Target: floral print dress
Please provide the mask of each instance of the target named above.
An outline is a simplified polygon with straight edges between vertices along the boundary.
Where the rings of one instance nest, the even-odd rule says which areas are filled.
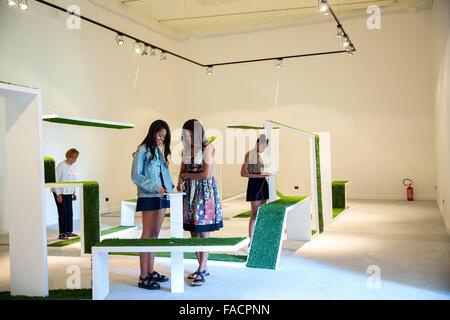
[[[209,177],[211,178],[198,180],[185,179],[185,195],[183,199],[183,226],[184,230],[198,233],[205,232],[216,231],[223,227],[223,217],[221,201],[219,190],[214,176]],[[185,159],[186,168],[186,172],[191,173],[195,173],[202,172],[204,165],[202,152],[199,156],[189,159]]]

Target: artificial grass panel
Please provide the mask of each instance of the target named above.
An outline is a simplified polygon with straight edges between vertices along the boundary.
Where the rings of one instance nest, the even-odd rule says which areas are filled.
[[[44,171],[45,183],[49,183],[56,182],[56,179],[55,161],[53,158],[46,156],[44,158]]]
[[[269,269],[275,269],[278,256],[279,248],[281,244],[281,237],[283,230],[285,215],[285,209],[293,204],[291,202],[280,199],[262,206],[259,209],[252,240],[250,251],[247,262],[247,267]]]
[[[346,190],[346,183],[348,183],[348,181],[333,181],[332,184],[332,198],[333,208],[346,208],[346,200],[345,202],[346,196],[345,194]]]
[[[95,245],[100,247],[104,247],[137,246],[224,246],[233,246],[239,243],[245,239],[245,237],[233,237],[229,238],[172,238],[150,239],[106,239]]]
[[[301,201],[302,200],[303,200],[308,197],[306,196],[287,196],[278,191],[277,192],[278,197],[284,200],[285,202],[294,204]],[[235,218],[249,218],[251,215],[251,210],[249,210],[240,213],[232,217]]]
[[[99,183],[93,181],[89,182],[83,182],[83,194],[84,222],[84,253],[91,253],[91,247],[98,243],[100,240],[100,218],[99,195]]]
[[[238,262],[242,263],[246,261],[248,256],[244,255],[240,255],[220,254],[210,253],[208,257],[208,260],[216,261],[233,262]],[[139,256],[139,252],[113,252],[109,254],[112,255],[118,255],[135,256]],[[197,260],[197,257],[195,253],[191,252],[185,252],[184,255],[184,259],[188,259]],[[154,254],[157,257],[165,257],[170,258],[172,253],[168,252],[159,252]]]
[[[10,292],[0,292],[0,300],[92,300],[92,289],[59,289],[57,290],[49,290],[49,297],[40,297],[18,296],[11,296]]]
[[[335,218],[342,213],[345,209],[346,208],[333,208],[333,218]]]
[[[320,137],[317,135],[315,135],[315,143],[316,165],[316,175],[317,179],[316,182],[318,202],[318,211],[319,233],[323,232],[324,228],[322,198],[321,178],[320,161]]]
[[[228,126],[227,127],[227,128],[242,129],[252,129],[261,130],[265,128],[262,126],[257,126],[241,125],[230,125]]]
[[[54,242],[50,244],[48,244],[48,247],[62,247],[77,243],[80,241],[80,237],[74,237],[74,238],[67,240],[63,240]],[[103,230],[100,231],[101,236],[102,236],[117,232],[132,228],[135,228],[132,226],[119,226],[115,227]]]
[[[251,210],[247,210],[249,211],[245,211],[238,214],[232,217],[235,218],[249,218],[251,216],[252,212]]]
[[[43,119],[43,121],[45,121],[55,123],[73,125],[83,126],[98,127],[102,128],[119,129],[127,129],[134,128],[134,126],[128,125],[119,125],[102,123],[90,121],[80,120],[67,119],[62,117],[57,117],[59,118],[55,118]]]

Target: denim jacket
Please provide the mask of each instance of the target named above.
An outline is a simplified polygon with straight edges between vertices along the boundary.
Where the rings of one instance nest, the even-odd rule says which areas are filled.
[[[158,191],[162,187],[161,183],[160,172],[162,172],[163,182],[168,193],[172,192],[174,187],[167,163],[158,148],[155,153],[155,157],[151,160],[149,160],[151,156],[150,150],[144,145],[140,145],[134,156],[131,173],[131,178],[137,188],[138,197],[155,197],[160,196]]]

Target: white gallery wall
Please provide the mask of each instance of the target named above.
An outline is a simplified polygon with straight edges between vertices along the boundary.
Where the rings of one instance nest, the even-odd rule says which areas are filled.
[[[445,111],[445,104],[433,103],[438,95],[448,102],[448,90],[436,91],[436,71],[441,68],[433,65],[432,17],[436,14],[429,11],[407,12],[382,15],[382,30],[367,30],[365,18],[343,19],[343,23],[358,49],[356,56],[336,55],[285,60],[281,69],[275,68],[273,62],[240,65],[216,68],[212,76],[206,76],[204,69],[170,57],[163,63],[157,57],[141,57],[133,54],[131,40],[122,47],[115,45],[114,34],[84,22],[80,30],[67,30],[66,25],[67,16],[33,2],[27,12],[11,9],[0,1],[0,80],[40,88],[43,94],[44,113],[50,113],[135,123],[137,128],[129,130],[115,130],[44,123],[44,152],[60,162],[68,148],[75,147],[81,151],[78,166],[80,180],[96,180],[100,182],[101,211],[118,210],[121,200],[135,197],[135,189],[130,180],[131,155],[144,137],[151,122],[158,118],[167,120],[173,129],[180,127],[185,120],[193,117],[201,119],[207,128],[224,131],[227,124],[262,124],[263,120],[272,119],[310,131],[330,131],[332,141],[332,178],[350,180],[349,192],[350,198],[383,199],[403,199],[407,196],[402,181],[406,177],[414,179],[416,199],[435,199],[435,185],[443,196],[448,180],[436,180],[436,159],[441,159],[440,172],[448,172],[448,154],[435,152],[435,140],[444,151],[445,141],[437,138],[448,131],[448,120],[435,132],[434,109]],[[83,14],[156,44],[205,63],[218,62],[341,49],[334,23],[328,23],[186,41],[177,43],[121,16],[94,6],[87,0],[56,1],[61,6],[80,4]],[[280,135],[282,156],[277,189],[288,194],[309,193],[309,146],[291,133],[282,131]],[[246,181],[239,174],[241,160],[238,156],[235,164],[216,166],[216,172],[224,198],[246,191]],[[439,84],[448,87],[448,80],[441,76]],[[172,165],[172,174],[177,175],[178,166]],[[438,43],[443,43],[445,36],[441,36]]]
[[[341,22],[359,50],[352,58],[345,54],[285,60],[282,68],[277,69],[274,62],[259,63],[217,67],[210,77],[192,73],[194,67],[185,64],[178,78],[180,101],[185,117],[195,116],[203,120],[208,127],[224,129],[226,124],[261,124],[264,119],[271,119],[310,131],[329,131],[331,135],[332,178],[350,180],[349,197],[368,199],[406,199],[406,192],[402,182],[405,177],[414,179],[416,199],[434,199],[436,180],[434,142],[433,68],[431,47],[431,11],[421,11],[382,15],[382,30],[368,30],[365,18],[345,19]],[[334,23],[329,23],[245,34],[187,41],[179,45],[185,55],[197,57],[204,63],[209,63],[341,49]],[[280,132],[281,153],[278,189],[286,194],[309,193],[308,145],[296,138],[293,133]],[[245,179],[239,178],[239,166],[229,166],[222,184],[227,194],[245,191]]]
[[[151,121],[161,118],[171,122],[176,113],[175,65],[172,61],[160,62],[158,57],[141,57],[133,53],[131,40],[122,47],[118,47],[115,42],[115,35],[83,21],[80,30],[70,30],[66,28],[67,15],[55,11],[31,1],[29,10],[25,12],[9,8],[4,1],[0,1],[0,80],[40,88],[43,94],[43,112],[47,114],[55,113],[63,115],[135,123],[137,128],[126,130],[117,130],[44,123],[44,154],[55,158],[57,162],[64,160],[65,151],[73,146],[81,151],[78,163],[79,180],[97,180],[100,184],[101,211],[119,210],[121,200],[135,197],[135,188],[130,179],[132,154],[145,136]],[[70,4],[81,4],[82,13],[148,41],[153,41],[172,51],[175,44],[170,40],[109,12],[100,10],[86,1],[71,1],[57,1],[60,6],[66,7]],[[111,201],[105,202],[107,196]]]
[[[436,137],[437,177],[437,202],[441,211],[448,230],[450,234],[450,129],[450,2],[446,0],[439,0],[434,2],[433,13],[433,21],[434,31],[433,35],[434,45],[434,64],[435,96],[435,119]]]

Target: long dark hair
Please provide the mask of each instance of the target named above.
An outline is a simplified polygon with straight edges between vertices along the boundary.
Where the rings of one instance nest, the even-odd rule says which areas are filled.
[[[190,131],[191,135],[192,135],[191,139],[191,143],[190,147],[198,148],[201,147],[203,151],[207,144],[208,146],[208,141],[206,137],[204,128],[200,121],[196,119],[190,119],[185,122],[182,128],[183,129],[182,138],[184,148],[187,148],[188,146],[186,142],[183,138],[184,134],[185,129],[186,130]],[[200,133],[201,130],[201,135]]]
[[[143,141],[140,145],[145,145],[149,149],[151,153],[150,160],[152,160],[155,156],[157,146],[156,143],[156,135],[160,130],[165,129],[167,133],[164,142],[164,153],[165,161],[168,163],[171,152],[170,148],[171,136],[170,129],[168,125],[165,121],[161,120],[155,120],[150,126],[147,135]]]

